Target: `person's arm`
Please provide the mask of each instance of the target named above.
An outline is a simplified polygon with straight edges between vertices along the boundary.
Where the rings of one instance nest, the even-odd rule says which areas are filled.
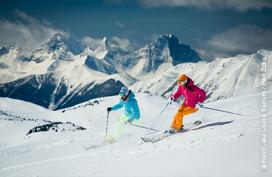
[[[130,115],[128,115],[128,121],[127,119],[126,123],[130,123],[135,119],[137,119],[137,121],[140,117],[140,111],[136,100],[131,103],[132,105],[132,110],[131,108],[132,113],[131,111]]]
[[[171,95],[171,98],[173,98],[173,100],[177,100],[182,94],[182,88],[183,87],[179,86],[176,92]]]
[[[133,112],[132,119],[139,119],[140,117],[140,112],[138,104],[136,100],[135,101],[134,103],[133,101]]]
[[[119,109],[123,107],[123,102],[121,101],[119,101],[119,103],[111,107],[111,110],[114,111]]]
[[[197,91],[196,89],[198,97],[198,102],[203,103],[206,98],[206,92],[200,88],[197,87]]]

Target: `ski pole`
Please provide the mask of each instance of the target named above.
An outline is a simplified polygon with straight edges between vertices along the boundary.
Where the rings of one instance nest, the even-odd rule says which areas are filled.
[[[163,108],[155,120],[159,119],[162,114],[170,103],[169,101],[168,101],[164,108]]]
[[[130,125],[141,128],[155,131],[159,131],[159,130],[147,127],[134,124],[131,123]]]
[[[149,131],[153,129],[151,127],[154,127],[153,126],[155,121],[159,119],[162,114],[170,103],[169,100],[167,103],[160,112],[154,121],[152,125],[150,128],[147,129],[147,131]]]
[[[223,110],[219,109],[212,108],[201,105],[199,106],[202,108],[212,110],[222,112],[236,115],[243,116],[245,115],[241,114],[233,112]]]
[[[111,112],[107,111],[107,114],[106,125],[105,138],[106,140],[107,137],[108,125],[109,113]]]

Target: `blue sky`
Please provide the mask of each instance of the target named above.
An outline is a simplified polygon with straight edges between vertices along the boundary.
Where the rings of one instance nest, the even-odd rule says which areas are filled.
[[[0,44],[4,45],[16,43],[25,43],[26,38],[30,40],[29,45],[38,45],[49,36],[56,31],[64,31],[73,35],[81,39],[87,36],[97,38],[117,36],[128,39],[137,46],[142,46],[161,34],[173,34],[177,36],[181,42],[188,44],[197,49],[205,55],[209,56],[232,55],[240,53],[252,53],[261,48],[272,49],[272,0],[266,0],[193,0],[189,1],[183,0],[141,0],[137,1],[129,0],[57,0],[45,0],[41,1],[33,0],[1,0],[0,21]]]

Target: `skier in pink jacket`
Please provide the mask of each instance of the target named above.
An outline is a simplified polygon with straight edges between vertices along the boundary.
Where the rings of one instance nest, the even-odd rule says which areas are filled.
[[[178,86],[179,86],[177,91],[169,98],[172,100],[177,100],[180,96],[184,96],[184,101],[182,105],[179,108],[176,114],[173,119],[172,123],[171,128],[168,133],[174,133],[179,131],[182,130],[183,124],[183,116],[188,115],[197,111],[196,104],[199,103],[203,103],[206,97],[206,92],[195,85],[191,78],[187,77],[185,74],[181,74],[178,78],[177,82]]]

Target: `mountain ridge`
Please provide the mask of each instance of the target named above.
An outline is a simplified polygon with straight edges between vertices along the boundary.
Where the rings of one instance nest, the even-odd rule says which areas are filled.
[[[141,49],[134,51],[130,45],[129,41],[115,37],[111,39],[105,38],[98,42],[95,49],[85,45],[71,35],[56,33],[44,44],[39,47],[29,56],[25,56],[19,47],[12,47],[5,51],[6,48],[1,48],[0,62],[1,66],[0,73],[2,77],[0,87],[0,96],[15,98],[29,101],[54,110],[74,105],[92,98],[96,98],[100,96],[109,96],[117,94],[120,88],[125,85],[129,86],[142,79],[144,75],[152,76],[158,71],[163,72],[170,68],[175,64],[170,55],[164,55],[164,50],[170,50],[170,38],[176,44],[177,50],[183,49],[177,47],[181,46],[177,38],[172,35],[160,35],[157,40],[147,45],[150,54],[146,59],[141,56]],[[186,48],[189,53],[197,53],[190,48]],[[34,94],[36,98],[29,97]],[[142,71],[144,72],[136,72],[136,70]],[[106,87],[110,91],[105,91]]]

